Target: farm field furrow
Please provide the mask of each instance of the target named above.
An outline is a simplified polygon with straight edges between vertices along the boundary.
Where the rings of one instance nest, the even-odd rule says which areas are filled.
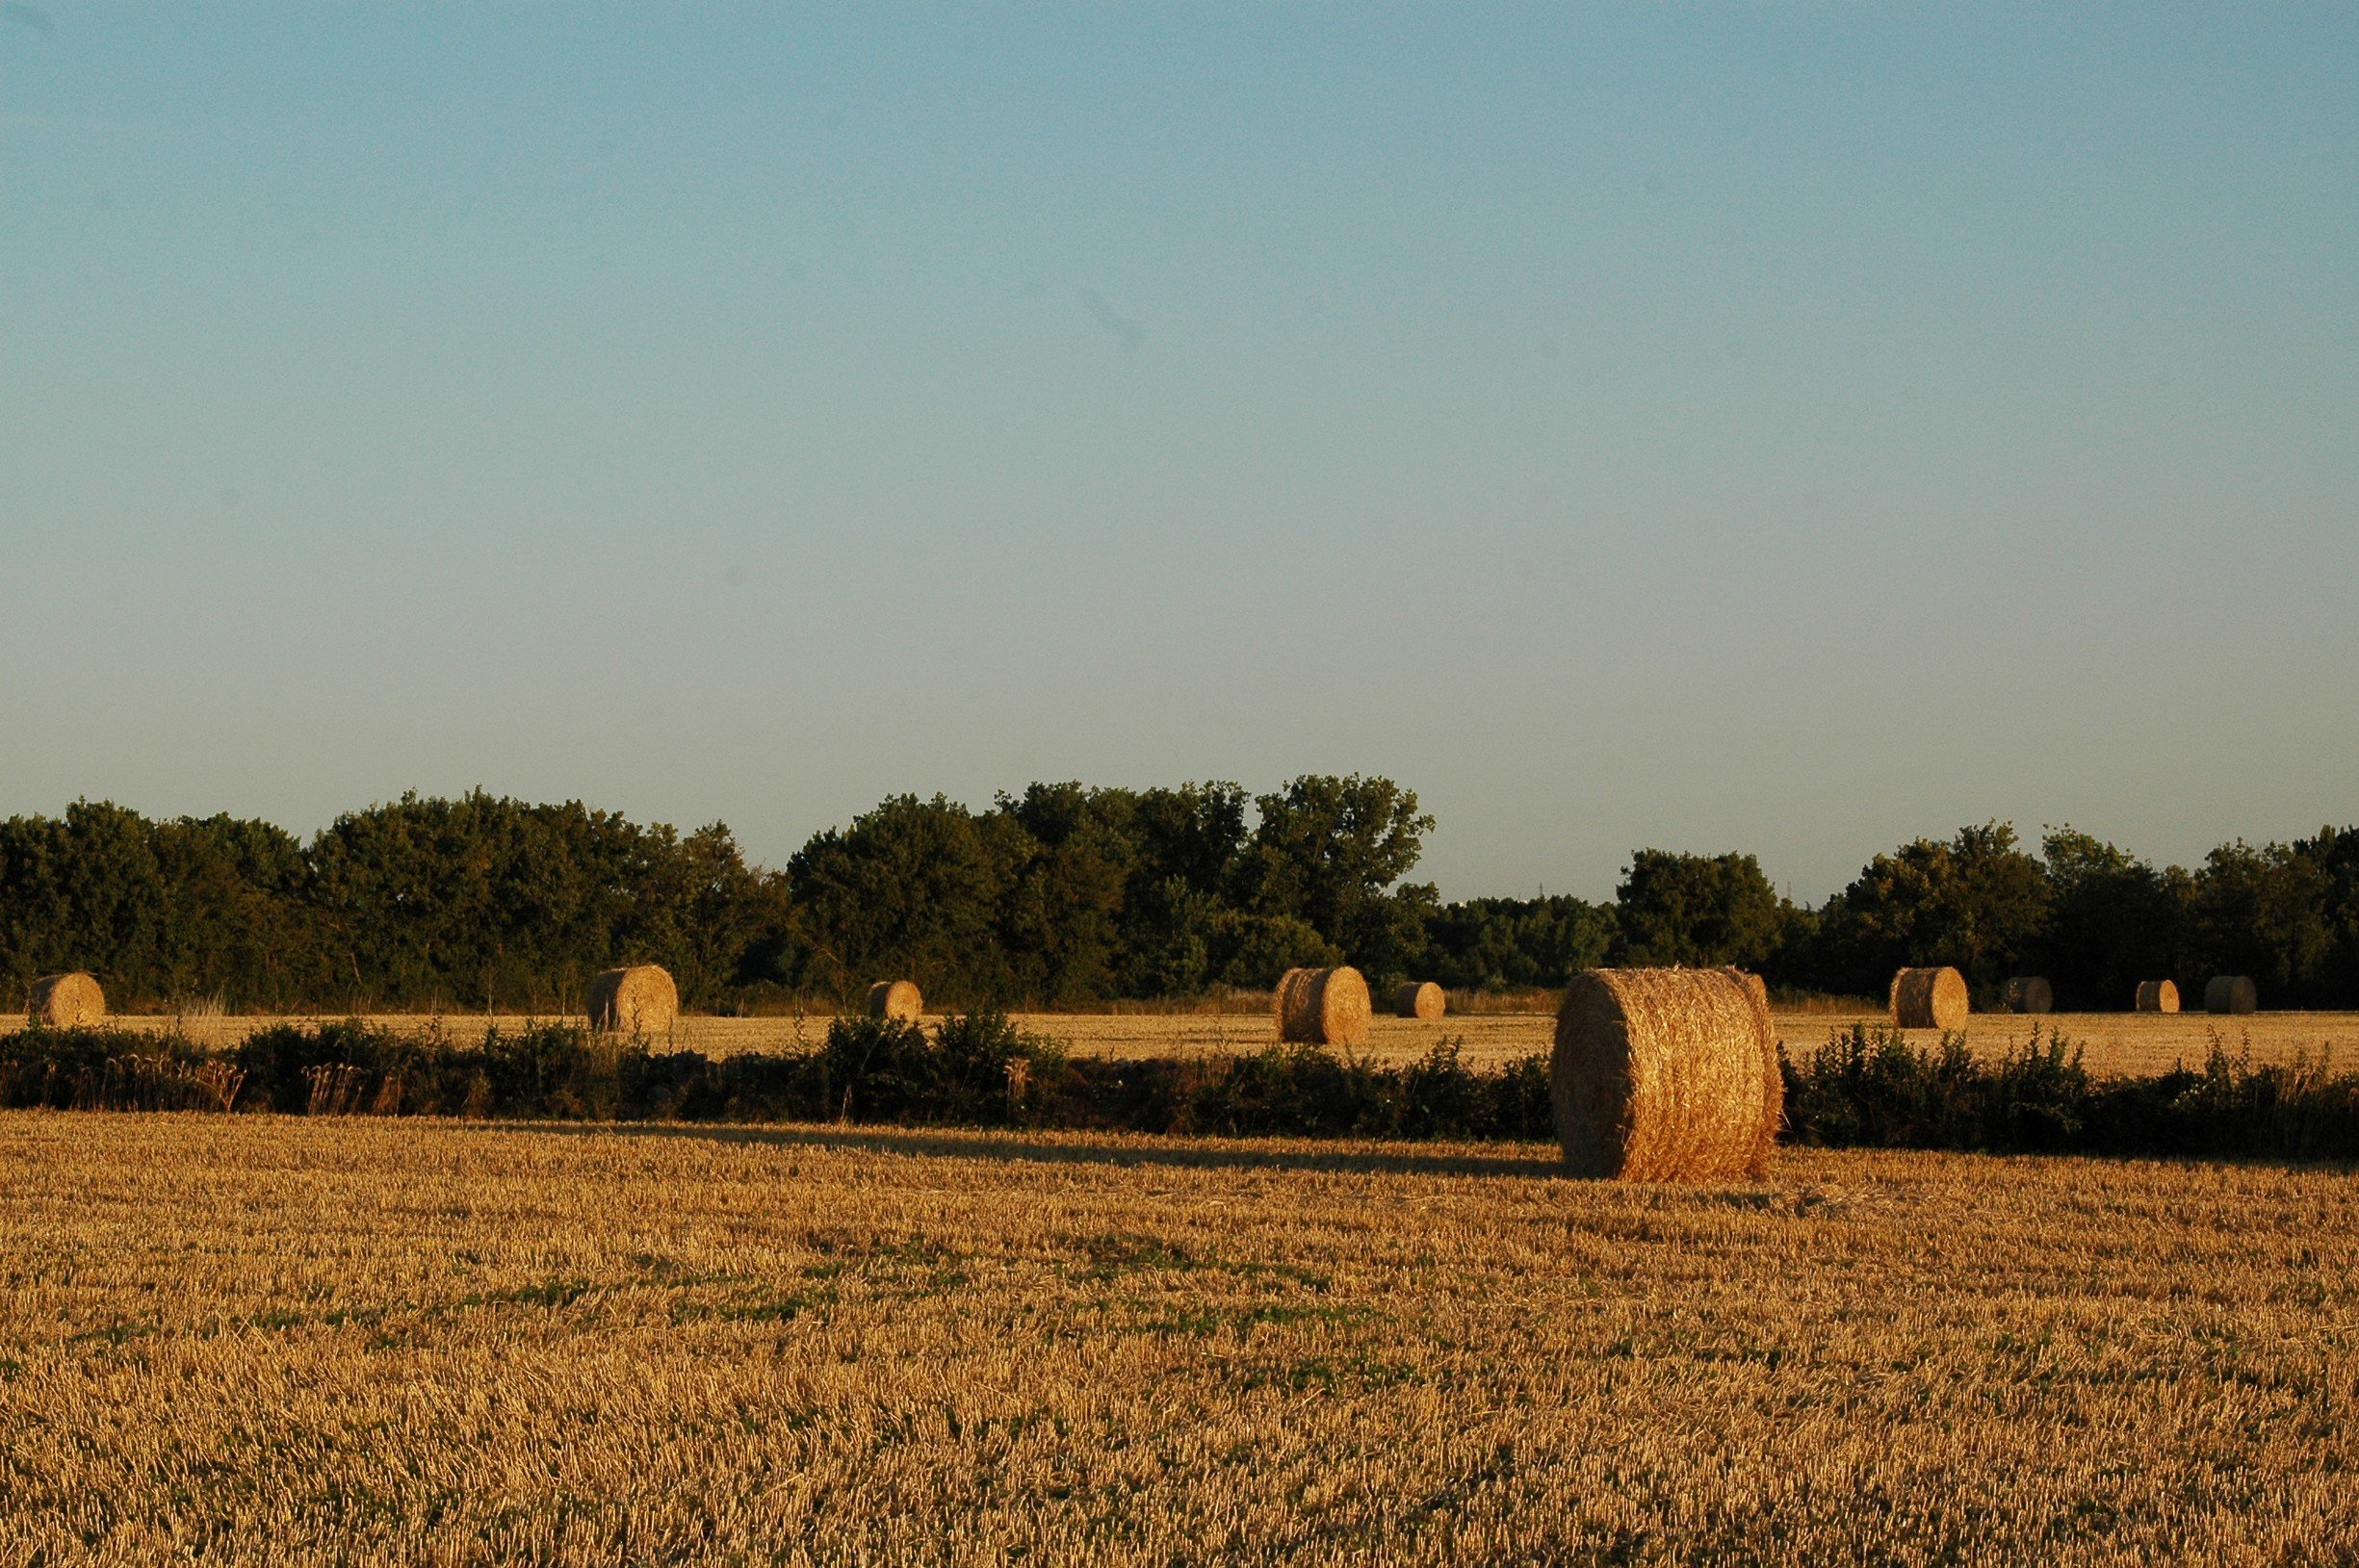
[[[670,1127],[622,1131],[359,1119],[14,1113],[0,1117],[0,1559],[129,1562],[197,1554],[221,1561],[2285,1561],[2329,1559],[2358,1546],[2359,1183],[2327,1170],[1781,1150],[1766,1184],[1668,1189],[1568,1182],[1547,1149]]]
[[[2025,1045],[2034,1027],[2061,1033],[2086,1048],[2086,1066],[2098,1074],[2152,1074],[2181,1064],[2200,1068],[2216,1038],[2233,1054],[2248,1050],[2256,1063],[2285,1062],[2300,1052],[2348,1067],[2359,1063],[2359,1013],[2268,1012],[2227,1018],[2208,1015],[2056,1014],[2037,1018],[2001,1014],[1975,1014],[1965,1033],[1977,1054],[1991,1056]],[[1278,1043],[1276,1030],[1267,1015],[1215,1014],[1026,1014],[1014,1016],[1020,1027],[1059,1040],[1076,1054],[1116,1057],[1190,1056],[1258,1051]],[[1418,1057],[1445,1039],[1459,1040],[1467,1066],[1487,1068],[1551,1048],[1554,1028],[1551,1015],[1475,1013],[1424,1022],[1379,1015],[1363,1054],[1392,1063]],[[816,1048],[826,1030],[824,1015],[744,1018],[692,1015],[681,1017],[657,1047],[699,1050],[710,1056]],[[287,1019],[240,1015],[173,1017],[125,1015],[108,1019],[111,1024],[158,1032],[177,1026],[197,1044],[232,1048],[255,1029]],[[1829,1031],[1858,1022],[1880,1025],[1884,1015],[1793,1012],[1774,1014],[1774,1024],[1790,1053],[1802,1057],[1827,1040]],[[483,1015],[378,1015],[365,1020],[405,1032],[438,1029],[456,1043],[478,1043],[489,1023]],[[1933,1030],[1905,1031],[1916,1045],[1937,1043]],[[496,1021],[512,1030],[528,1020],[510,1015]],[[0,1030],[24,1026],[17,1018]]]

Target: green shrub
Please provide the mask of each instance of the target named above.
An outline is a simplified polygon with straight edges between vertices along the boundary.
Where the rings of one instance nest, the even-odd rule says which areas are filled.
[[[1809,1144],[2142,1156],[2359,1160],[2359,1075],[2333,1073],[2324,1061],[2258,1066],[2215,1046],[2202,1072],[2180,1069],[2152,1077],[2095,1080],[2084,1068],[2081,1050],[2060,1034],[2035,1032],[2025,1049],[1986,1063],[1970,1055],[1961,1037],[1947,1036],[1933,1048],[1913,1047],[1897,1030],[1862,1024],[1838,1032],[1800,1066],[1782,1058],[1790,1139]]]
[[[233,1053],[207,1056],[181,1039],[117,1028],[30,1029],[0,1039],[0,1107],[72,1109],[223,1109],[636,1121],[852,1121],[915,1125],[1029,1126],[1219,1135],[1544,1141],[1552,1135],[1547,1061],[1535,1054],[1496,1071],[1469,1071],[1451,1039],[1408,1065],[1387,1066],[1305,1045],[1236,1057],[1132,1060],[1074,1058],[993,1012],[948,1017],[934,1028],[863,1017],[835,1019],[817,1049],[710,1059],[693,1051],[656,1053],[558,1023],[491,1031],[479,1044],[400,1035],[365,1023],[282,1024],[257,1032]],[[2260,1067],[2216,1047],[2202,1070],[2117,1080],[2092,1080],[2077,1047],[2060,1034],[2035,1032],[2026,1049],[1985,1063],[1954,1035],[1922,1049],[1889,1027],[1840,1029],[1800,1064],[1782,1056],[1789,1140],[1814,1145],[2157,1156],[2359,1160],[2359,1074],[2335,1073],[2323,1060]]]

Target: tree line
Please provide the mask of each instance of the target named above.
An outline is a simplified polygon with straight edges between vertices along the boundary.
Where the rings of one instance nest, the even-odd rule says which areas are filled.
[[[1432,885],[1409,881],[1434,824],[1412,791],[1383,778],[1307,775],[1260,796],[1225,782],[1139,789],[1040,783],[983,809],[902,795],[808,841],[782,871],[751,864],[721,823],[685,834],[583,806],[410,796],[341,817],[306,842],[269,823],[220,816],[156,821],[104,802],[0,823],[0,977],[19,994],[35,976],[74,967],[97,973],[117,1007],[253,1011],[574,1010],[594,972],[623,961],[663,964],[693,1009],[844,1003],[877,977],[908,975],[938,1001],[963,1006],[1069,1006],[1269,986],[1286,966],[1352,962],[1380,986],[1414,976],[1463,990],[1545,989],[1597,964],[1742,964],[1781,989],[1876,996],[1903,964],[1956,964],[1984,1003],[2015,973],[2046,974],[2063,1007],[2120,1008],[2140,979],[2170,977],[2187,990],[2220,972],[2253,975],[2268,1006],[2359,1006],[2359,828],[2281,843],[2222,845],[2192,869],[2153,864],[2068,827],[2046,833],[2035,854],[1996,822],[1878,854],[1847,887],[1815,909],[1780,897],[1752,855],[1635,851],[1611,904],[1558,897],[1442,902]]]

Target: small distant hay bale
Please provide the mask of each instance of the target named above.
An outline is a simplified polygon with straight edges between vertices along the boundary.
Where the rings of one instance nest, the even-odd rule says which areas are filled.
[[[1768,990],[1765,979],[1756,973],[1730,966],[1728,972],[1736,976],[1747,988],[1766,1013],[1770,1006]]]
[[[1444,1016],[1446,1010],[1446,994],[1441,987],[1432,982],[1411,982],[1397,989],[1392,998],[1392,1011],[1400,1017],[1431,1021]]]
[[[107,1012],[103,991],[93,976],[82,970],[39,978],[34,982],[31,993],[29,1015],[33,1020],[51,1027],[70,1028],[95,1024],[105,1019]]]
[[[661,966],[643,964],[601,971],[589,984],[587,1009],[591,1029],[646,1038],[669,1032],[678,1017],[678,992],[672,977]]]
[[[1347,965],[1328,968],[1291,968],[1283,975],[1273,994],[1273,1011],[1281,1041],[1354,1048],[1367,1041],[1373,1009],[1368,989],[1360,971]]]
[[[1738,971],[1724,969],[1594,969],[1574,975],[1558,1013],[1550,1082],[1555,1125],[1569,1174],[1641,1182],[1760,1177],[1782,1118],[1782,1077],[1770,1017],[1761,993]]]
[[[869,1017],[907,1023],[919,1022],[922,1015],[922,997],[919,987],[911,980],[879,981],[870,987],[867,996],[866,1011]]]
[[[1896,974],[1890,989],[1890,1012],[1896,1025],[1905,1028],[1931,1028],[1948,1031],[1963,1027],[1970,1013],[1969,993],[1961,975],[1954,966],[1902,968]]]
[[[2052,1013],[2054,1005],[2052,987],[2044,977],[2021,976],[2008,980],[2002,1000],[2006,1011],[2012,1014],[2037,1015]]]
[[[2136,992],[2135,1012],[2175,1014],[2181,1011],[2179,991],[2173,980],[2165,979],[2140,982]]]
[[[2204,1005],[2206,1012],[2216,1015],[2244,1015],[2253,1013],[2257,1006],[2257,992],[2254,983],[2249,977],[2221,975],[2211,978],[2205,989]]]

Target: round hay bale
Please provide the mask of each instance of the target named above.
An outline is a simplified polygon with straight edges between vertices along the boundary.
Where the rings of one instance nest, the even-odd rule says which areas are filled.
[[[1757,974],[1730,966],[1727,971],[1736,976],[1747,988],[1766,1013],[1770,1006],[1768,990],[1765,979]]]
[[[2257,994],[2254,983],[2248,976],[2214,976],[2206,985],[2204,999],[2205,1010],[2210,1014],[2245,1015],[2253,1013],[2257,1006]]]
[[[2032,1015],[2051,1013],[2054,1007],[2052,987],[2044,977],[2023,976],[2010,979],[2006,984],[2003,1001],[2004,1008],[2008,1013]]]
[[[866,1009],[868,1016],[906,1023],[917,1023],[922,1015],[922,998],[919,987],[911,980],[879,981],[870,987],[867,996]]]
[[[1760,1177],[1782,1117],[1782,1077],[1768,1010],[1745,977],[1730,969],[1596,969],[1576,974],[1568,987],[1557,1020],[1550,1084],[1555,1124],[1568,1173],[1643,1182]]]
[[[29,1015],[34,1021],[52,1027],[70,1028],[98,1023],[106,1017],[107,1010],[102,989],[91,975],[82,970],[39,978],[32,987]]]
[[[1373,1007],[1364,979],[1355,967],[1340,966],[1329,968],[1296,968],[1285,971],[1273,994],[1273,1012],[1282,1042],[1355,1047],[1367,1041]]]
[[[1903,968],[1897,972],[1890,990],[1890,1009],[1894,1023],[1903,1028],[1932,1028],[1948,1031],[1963,1027],[1971,1009],[1966,984],[1955,966]]]
[[[646,1038],[669,1032],[679,1014],[676,985],[667,971],[659,965],[641,964],[603,970],[589,984],[587,1009],[591,1029]]]
[[[2155,1013],[2175,1014],[2181,1011],[2179,992],[2173,980],[2165,979],[2142,982],[2138,986],[2135,1001],[2135,1011],[2141,1013]]]
[[[1397,989],[1392,999],[1392,1011],[1400,1017],[1431,1021],[1443,1016],[1446,1011],[1446,994],[1441,987],[1432,982],[1411,982]]]

